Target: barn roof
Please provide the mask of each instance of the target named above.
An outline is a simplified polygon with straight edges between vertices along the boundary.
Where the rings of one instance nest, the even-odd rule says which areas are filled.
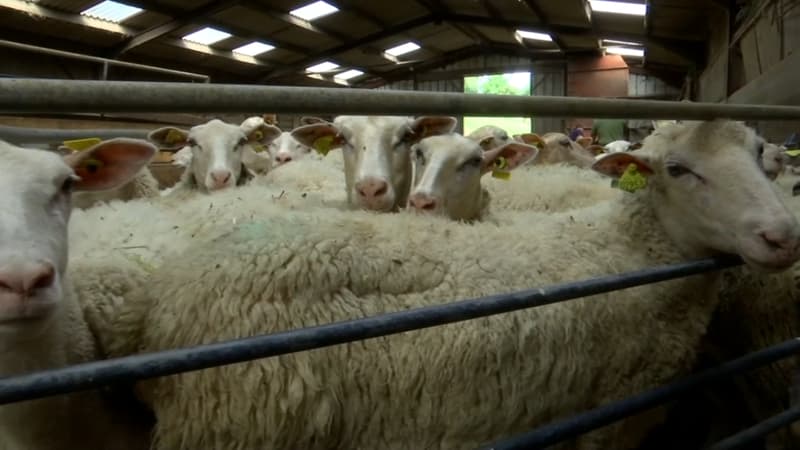
[[[522,56],[537,60],[563,60],[569,55],[598,54],[602,51],[632,53],[643,51],[643,56],[623,56],[631,65],[683,72],[704,63],[706,42],[709,36],[706,9],[713,0],[622,0],[624,10],[647,10],[645,15],[606,12],[610,4],[591,0],[354,0],[238,0],[195,1],[191,0],[122,0],[122,6],[96,0],[0,0],[0,38],[8,40],[212,75],[213,81],[274,84],[344,84],[361,87],[375,87],[467,58],[490,54]],[[315,18],[296,9],[327,1],[328,14]],[[185,37],[208,27],[222,39],[202,40],[204,32],[191,38],[205,43],[191,42]],[[388,49],[411,42],[412,51],[398,55],[387,54]],[[325,62],[330,69],[320,73],[309,73],[308,68]],[[264,53],[247,52],[255,46]]]

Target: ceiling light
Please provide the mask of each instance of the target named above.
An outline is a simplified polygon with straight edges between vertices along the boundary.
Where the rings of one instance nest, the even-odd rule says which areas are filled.
[[[636,46],[641,46],[644,45],[640,43],[623,41],[608,39],[603,39],[603,42],[606,43]]]
[[[290,14],[305,20],[307,21],[311,21],[338,11],[338,8],[335,7],[321,0],[290,11]]]
[[[364,72],[356,69],[351,69],[344,72],[338,74],[334,76],[334,79],[337,79],[345,81],[362,75],[364,74]]]
[[[645,16],[647,8],[645,4],[631,3],[602,0],[589,0],[590,6],[594,12],[600,12],[621,14]]]
[[[260,42],[255,41],[248,44],[239,47],[233,50],[234,53],[255,57],[256,56],[274,49],[275,47],[271,45]]]
[[[329,61],[326,61],[306,68],[306,72],[315,73],[328,72],[336,69],[340,67],[339,65]]]
[[[519,38],[526,39],[543,41],[552,42],[552,38],[549,34],[529,31],[521,30],[516,30],[516,33]]]
[[[108,0],[99,3],[81,12],[81,15],[90,17],[115,23],[119,23],[137,14],[143,10],[139,8],[116,2]]]
[[[225,39],[231,36],[231,34],[212,28],[207,27],[182,37],[182,39],[199,44],[206,45],[210,45]]]
[[[615,46],[606,48],[606,52],[608,53],[626,56],[630,56],[643,57],[644,55],[644,49],[636,49],[624,47]]]
[[[420,46],[413,42],[406,42],[406,43],[393,47],[389,49],[385,50],[385,53],[394,57],[397,57],[417,50],[421,48]]]

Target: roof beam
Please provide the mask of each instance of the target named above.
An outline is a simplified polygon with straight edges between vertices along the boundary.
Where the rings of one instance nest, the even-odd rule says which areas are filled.
[[[266,73],[259,77],[258,82],[265,82],[297,71],[317,62],[351,50],[360,48],[378,41],[410,30],[429,23],[433,22],[434,18],[431,16],[424,16],[399,24],[351,41],[346,42],[338,46],[317,53],[290,64],[285,65],[279,69]]]
[[[547,30],[552,30],[552,26],[549,19],[547,15],[541,7],[537,0],[523,0],[527,7],[537,16],[543,27]],[[558,36],[556,32],[550,34],[553,40],[553,41],[560,49],[565,50],[567,49],[567,46],[562,39]]]
[[[442,20],[453,28],[472,40],[477,44],[486,44],[490,43],[490,39],[478,30],[473,27],[467,27],[462,24],[447,20]],[[414,0],[419,4],[426,8],[431,14],[440,19],[449,13],[448,8],[442,4],[440,0]]]
[[[235,6],[241,1],[239,0],[214,0],[200,7],[188,11],[163,24],[153,27],[133,36],[112,50],[112,57],[117,58],[126,52],[130,50],[166,35],[182,27]]]
[[[344,42],[348,40],[349,36],[321,26],[313,24],[310,22],[279,10],[268,5],[254,0],[241,0],[242,6],[261,12],[265,13],[272,17],[291,25],[322,35],[339,42]]]
[[[201,23],[232,34],[243,39],[256,40],[264,40],[264,36],[258,35],[250,31],[231,24],[224,24],[208,15],[204,17],[199,17],[183,26],[193,23]],[[166,7],[160,3],[156,3],[151,0],[124,0],[127,4],[175,18],[183,16],[188,13],[172,7]],[[271,43],[283,49],[288,50],[301,55],[306,55],[311,52],[311,48],[302,47],[287,41],[269,38]]]

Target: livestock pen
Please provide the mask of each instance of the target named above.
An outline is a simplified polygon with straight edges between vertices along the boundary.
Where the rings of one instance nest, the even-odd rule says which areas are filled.
[[[240,113],[265,110],[283,113],[416,115],[423,114],[472,114],[484,116],[523,115],[570,117],[616,117],[703,120],[722,118],[740,120],[800,120],[800,107],[690,103],[643,100],[639,101],[588,98],[475,96],[451,93],[375,91],[362,89],[302,88],[210,84],[0,79],[0,113],[101,112],[215,112]],[[592,295],[704,273],[729,269],[743,263],[737,258],[712,258],[621,273],[451,303],[188,348],[122,357],[0,379],[0,405],[101,387],[105,385],[164,376],[320,348],[557,303]],[[795,338],[652,390],[550,424],[527,433],[488,445],[486,450],[543,448],[662,404],[709,383],[800,353],[800,340]],[[717,443],[712,449],[739,448],[800,418],[800,408],[796,407]],[[11,130],[0,129],[0,138],[10,137]],[[36,138],[59,140],[62,135]]]

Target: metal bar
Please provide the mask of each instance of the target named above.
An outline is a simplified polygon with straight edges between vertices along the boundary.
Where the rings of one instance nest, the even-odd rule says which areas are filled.
[[[206,81],[209,81],[209,76],[196,73],[181,71],[146,65],[104,58],[59,50],[42,47],[26,44],[5,40],[0,40],[0,46],[49,55],[80,60],[141,70],[184,77]]]
[[[313,114],[378,114],[401,115],[433,114],[495,116],[527,116],[670,119],[707,120],[717,118],[744,120],[800,120],[800,107],[676,102],[648,100],[629,100],[551,96],[516,96],[382,90],[221,84],[203,85],[188,83],[29,79],[0,79],[0,112],[24,113],[89,112],[163,112],[246,113],[266,110],[278,113]]]
[[[17,127],[0,125],[0,139],[16,144],[55,144],[60,143],[66,140],[94,137],[105,139],[111,139],[119,137],[124,137],[140,139],[147,139],[147,135],[152,130],[142,129],[58,129],[36,128]]]
[[[608,425],[627,417],[650,409],[672,400],[677,396],[685,394],[708,383],[768,364],[800,352],[800,338],[794,338],[777,345],[754,352],[737,359],[729,361],[718,366],[659,387],[594,409],[507,439],[495,443],[484,448],[484,450],[527,450],[544,448],[567,439]]]
[[[455,302],[276,333],[186,348],[137,355],[76,365],[58,369],[0,379],[0,404],[4,404],[95,388],[108,384],[158,377],[302,351],[384,336],[533,307],[541,306],[606,292],[729,268],[742,264],[738,256],[685,262],[546,287]]]
[[[708,450],[726,450],[740,448],[745,445],[753,443],[758,439],[772,432],[789,425],[794,422],[800,420],[800,407],[795,407],[767,419],[753,426],[722,440],[708,448]]]

